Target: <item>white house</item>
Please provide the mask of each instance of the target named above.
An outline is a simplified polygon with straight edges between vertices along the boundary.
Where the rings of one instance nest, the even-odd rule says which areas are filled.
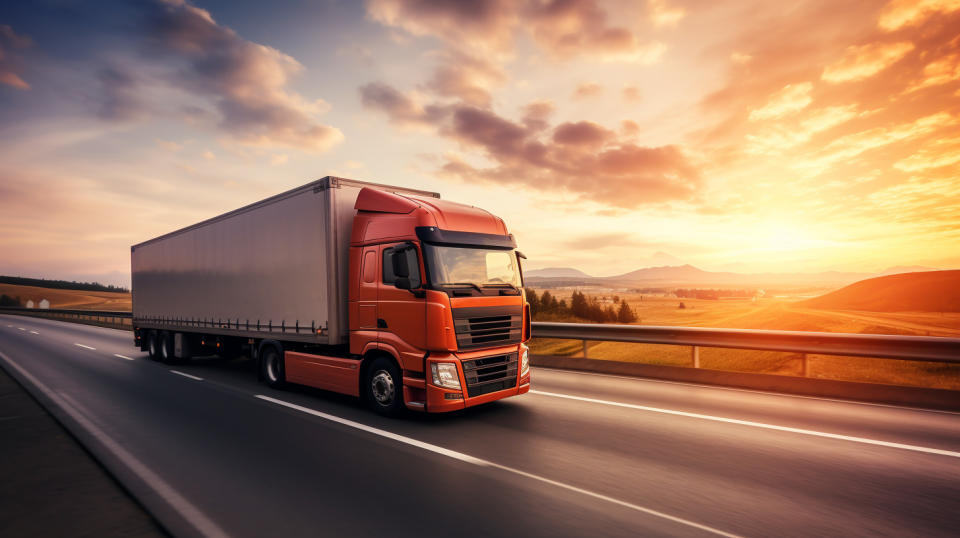
[[[28,300],[26,303],[26,308],[30,309],[34,308],[34,301],[32,300]]]
[[[50,304],[49,300],[45,299],[41,299],[38,305],[38,308],[43,309],[48,309],[50,308]]]

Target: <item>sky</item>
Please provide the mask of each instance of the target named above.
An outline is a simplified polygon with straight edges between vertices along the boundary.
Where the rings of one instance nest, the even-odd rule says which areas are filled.
[[[327,175],[437,191],[446,199],[476,205],[504,218],[532,268],[571,266],[601,277],[666,263],[688,263],[707,270],[754,272],[880,271],[893,265],[960,266],[960,0],[778,2],[674,0],[621,1],[553,0],[184,1],[180,0],[106,1],[37,0],[0,4],[0,274],[129,283],[129,246]]]

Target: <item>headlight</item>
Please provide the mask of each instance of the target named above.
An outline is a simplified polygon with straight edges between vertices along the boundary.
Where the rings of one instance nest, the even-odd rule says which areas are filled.
[[[529,348],[526,346],[522,346],[521,356],[520,361],[520,373],[521,377],[526,375],[529,371]]]
[[[456,363],[431,363],[431,369],[433,384],[444,388],[461,390]]]

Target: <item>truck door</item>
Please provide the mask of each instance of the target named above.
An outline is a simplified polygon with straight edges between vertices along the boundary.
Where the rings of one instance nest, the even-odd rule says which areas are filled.
[[[378,322],[380,342],[396,349],[404,369],[419,371],[423,369],[423,357],[425,353],[426,317],[425,296],[417,297],[422,294],[413,290],[399,289],[394,286],[395,277],[393,273],[392,262],[393,247],[403,243],[381,245],[380,260],[381,272],[379,295]],[[422,262],[419,257],[419,252],[414,249],[407,254],[416,257],[416,275],[411,271],[410,279],[414,284],[414,288],[419,288],[422,283],[423,275]]]
[[[357,301],[358,305],[357,316],[358,320],[357,329],[367,331],[377,331],[377,320],[379,276],[378,265],[379,247],[373,246],[363,249]]]

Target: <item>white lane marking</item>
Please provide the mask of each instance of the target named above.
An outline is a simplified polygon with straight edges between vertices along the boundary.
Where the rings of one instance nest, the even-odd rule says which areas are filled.
[[[39,335],[40,333],[36,331],[30,330],[32,331],[28,331],[32,334]]]
[[[26,331],[26,329],[22,327],[16,327],[19,329],[17,330]]]
[[[114,356],[119,358],[131,361],[133,361],[136,359],[119,354],[114,354]]]
[[[67,414],[83,429],[94,438],[109,452],[132,472],[202,535],[212,537],[227,538],[228,534],[154,472],[114,440],[79,411],[82,406],[64,393],[57,394],[6,355],[0,352],[0,358],[10,365]]]
[[[267,401],[363,431],[393,440],[431,452],[476,465],[494,468],[548,484],[637,511],[695,528],[721,536],[732,538],[739,538],[739,536],[688,520],[588,490],[557,481],[538,475],[507,466],[499,464],[391,432],[379,429],[347,419],[260,394],[254,397]]]
[[[633,409],[687,417],[759,428],[854,442],[946,456],[960,458],[960,452],[871,439],[790,427],[702,414],[639,405],[577,396],[532,390],[531,394],[574,400]]]
[[[7,325],[8,328],[12,328],[15,326],[11,325]]]
[[[667,380],[641,377],[562,369],[545,366],[537,366],[533,368],[559,373],[612,378],[634,381],[678,385],[693,387],[704,389],[751,393],[777,397],[814,400],[864,406],[891,408],[917,412],[960,415],[960,412],[954,411],[922,408],[862,401],[804,395],[724,386],[699,383]]]
[[[203,381],[203,378],[202,378],[195,376],[182,372],[174,370],[169,370],[170,372],[171,373],[186,377],[197,381]]]
[[[78,343],[74,343],[75,347],[76,346],[90,350],[96,350],[96,348],[92,347],[82,344]]]

